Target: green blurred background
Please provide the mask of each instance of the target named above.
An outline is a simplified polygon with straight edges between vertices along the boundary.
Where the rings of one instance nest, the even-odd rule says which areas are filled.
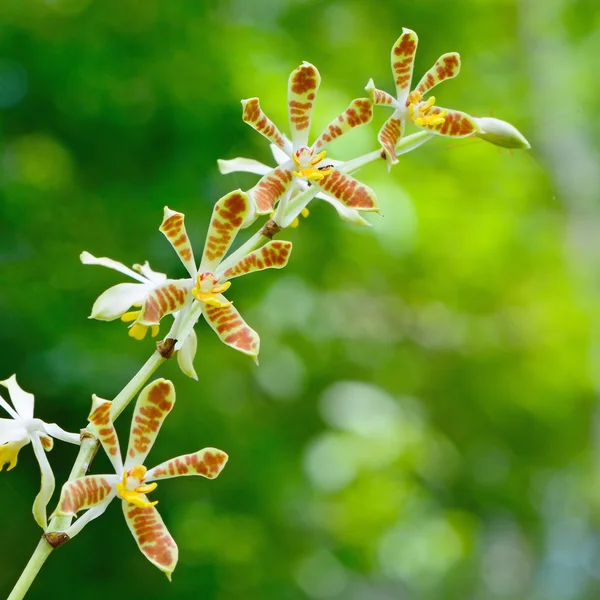
[[[229,295],[262,338],[261,366],[222,345],[203,322],[199,324],[198,384],[181,375],[174,360],[158,372],[176,383],[179,404],[166,423],[147,465],[209,445],[224,449],[232,458],[219,480],[180,479],[164,482],[153,495],[181,551],[172,584],[142,557],[126,527],[118,503],[50,558],[28,596],[37,599],[79,594],[88,598],[413,600],[498,599],[591,600],[600,597],[599,413],[597,409],[600,257],[598,73],[600,69],[600,15],[595,0],[282,1],[161,2],[157,0],[1,0],[0,5],[0,241],[1,377],[17,372],[20,383],[37,396],[36,415],[76,431],[86,422],[92,392],[111,399],[151,353],[155,342],[129,339],[124,325],[86,320],[95,297],[124,278],[117,273],[78,263],[82,249],[130,264],[145,261],[176,278],[185,272],[158,229],[164,204],[184,213],[199,256],[213,202],[231,189],[252,187],[254,175],[219,175],[215,160],[243,155],[271,163],[267,142],[241,122],[239,99],[258,95],[271,118],[287,131],[285,100],[288,73],[304,59],[316,64],[323,78],[313,125],[313,136],[357,96],[371,76],[380,88],[393,91],[388,52],[405,25],[421,36],[414,77],[418,77],[445,51],[462,53],[462,75],[436,90],[439,104],[512,122],[531,140],[533,151],[510,154],[479,140],[436,140],[402,159],[389,176],[382,162],[363,170],[358,177],[377,191],[385,217],[371,216],[372,229],[348,226],[322,201],[311,205],[311,216],[285,237],[295,242],[289,268],[238,280]],[[0,475],[1,546],[0,597],[7,595],[37,542],[39,531],[30,514],[39,479],[31,447],[26,447],[15,470]],[[373,123],[332,146],[335,157],[350,157],[376,148],[376,132],[389,112],[380,108]],[[59,443],[50,457],[59,481],[65,480],[76,451]],[[93,472],[108,470],[106,458],[98,455]],[[125,438],[127,415],[118,424]]]

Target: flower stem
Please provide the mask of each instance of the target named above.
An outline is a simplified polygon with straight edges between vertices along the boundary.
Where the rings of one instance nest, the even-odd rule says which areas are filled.
[[[48,527],[48,533],[42,537],[7,600],[22,600],[32,584],[44,563],[54,549],[58,547],[60,543],[52,544],[48,541],[52,533],[64,531],[70,524],[71,517],[55,517],[51,521]],[[166,360],[156,350],[141,368],[114,399],[111,411],[113,421],[117,418],[141,388],[145,384],[155,371]],[[99,446],[99,441],[85,428],[82,432],[82,439],[79,451],[69,476],[68,482],[83,476],[87,473]]]

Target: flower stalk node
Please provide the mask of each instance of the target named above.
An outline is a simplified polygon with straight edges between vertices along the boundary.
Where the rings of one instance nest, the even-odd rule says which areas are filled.
[[[61,546],[67,542],[71,539],[69,535],[64,532],[59,531],[53,532],[44,533],[43,536],[51,547],[54,549],[56,549]]]
[[[172,338],[167,338],[164,340],[156,342],[157,350],[162,357],[166,359],[170,359],[173,356],[175,347],[177,340]]]
[[[273,219],[266,222],[261,231],[260,234],[270,240],[277,234],[282,231],[282,227],[276,223]]]

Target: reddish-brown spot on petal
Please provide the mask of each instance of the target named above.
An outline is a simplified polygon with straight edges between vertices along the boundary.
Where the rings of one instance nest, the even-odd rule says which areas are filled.
[[[273,172],[263,177],[254,188],[253,196],[258,210],[262,213],[270,212],[276,203],[285,193],[291,184],[293,177],[292,172],[284,169],[276,168]]]

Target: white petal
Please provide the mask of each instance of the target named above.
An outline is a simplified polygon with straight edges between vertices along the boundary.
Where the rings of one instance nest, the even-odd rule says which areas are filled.
[[[30,419],[33,417],[34,405],[34,398],[33,394],[24,391],[18,384],[16,380],[16,375],[13,375],[6,380],[0,382],[0,384],[7,388],[12,402],[19,416],[23,419]]]
[[[371,227],[371,223],[362,217],[357,210],[349,208],[332,198],[320,193],[315,196],[325,201],[335,208],[339,215],[344,221],[358,225]]]
[[[85,251],[80,254],[80,259],[83,264],[90,265],[98,265],[107,267],[127,275],[132,278],[143,283],[147,283],[147,280],[141,275],[132,270],[123,264],[110,258],[104,257],[99,258],[92,255],[89,252]]]
[[[35,455],[40,467],[41,473],[41,489],[34,501],[33,508],[33,514],[36,521],[41,528],[46,530],[47,524],[46,508],[51,498],[55,488],[55,479],[53,473],[39,437],[33,434],[31,441]]]
[[[79,517],[75,523],[68,528],[65,532],[71,540],[76,535],[91,521],[99,517],[105,512],[113,498],[117,495],[115,490],[113,493],[108,495],[103,502],[96,505],[86,511],[83,516]],[[118,483],[118,479],[115,483]]]
[[[193,379],[198,380],[197,374],[194,368],[193,363],[197,349],[197,337],[196,333],[193,329],[184,342],[177,354],[177,359],[179,366],[184,374]]]
[[[480,129],[475,135],[493,144],[510,149],[530,149],[531,147],[529,143],[526,139],[514,126],[507,122],[494,118],[486,117],[474,119]]]
[[[0,419],[0,445],[13,442],[23,441],[24,443],[28,443],[30,436],[28,431],[21,419]]]
[[[55,423],[48,424],[44,423],[44,429],[48,435],[54,438],[71,444],[80,445],[81,441],[81,437],[80,434],[70,433],[66,432]]]
[[[151,284],[127,283],[122,283],[114,286],[102,293],[94,303],[90,317],[98,320],[111,321],[121,317],[129,308],[135,304],[141,305],[148,291],[155,287]]]
[[[239,157],[229,160],[218,159],[218,168],[222,174],[229,174],[235,172],[246,172],[260,175],[264,175],[269,172],[272,168],[258,161],[241,157]],[[289,158],[283,153],[286,159],[286,161]]]
[[[156,283],[161,283],[167,280],[167,275],[163,273],[152,270],[150,266],[148,261],[145,261],[143,265],[137,264],[133,265],[133,269],[141,274],[145,278],[150,281]]]
[[[282,150],[277,146],[271,143],[270,145],[271,151],[275,160],[278,165],[282,164],[289,160],[290,157]]]

